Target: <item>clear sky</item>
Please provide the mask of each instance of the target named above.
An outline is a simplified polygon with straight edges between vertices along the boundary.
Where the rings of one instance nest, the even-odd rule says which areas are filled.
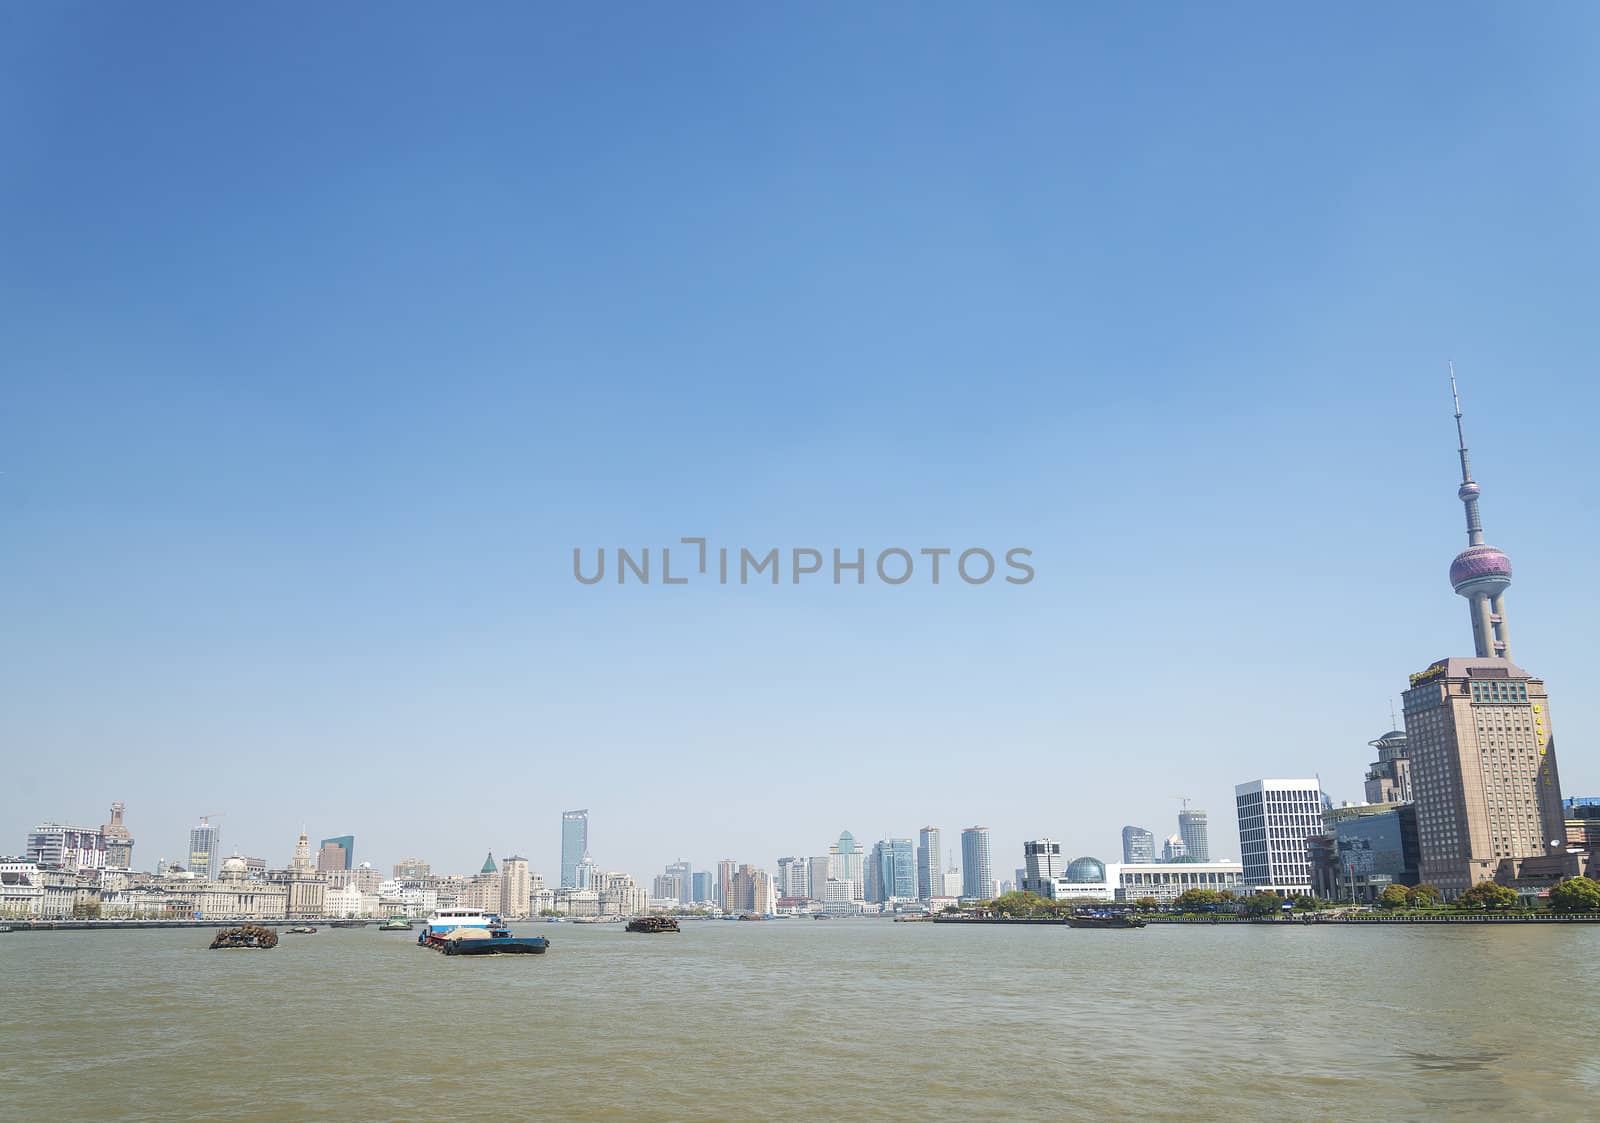
[[[1457,362],[1489,540],[1510,553],[1513,654],[1548,682],[1566,792],[1599,795],[1595,354],[1600,18],[1589,5],[1137,6],[921,5],[153,7],[8,4],[0,14],[0,495],[5,576],[0,585],[0,852],[45,817],[99,824],[124,799],[140,866],[181,855],[196,815],[220,814],[224,847],[286,863],[296,833],[357,835],[357,856],[384,865],[414,853],[458,871],[515,851],[554,877],[563,808],[589,807],[595,860],[645,877],[669,861],[817,854],[844,828],[863,840],[988,824],[1003,875],[1032,836],[1112,859],[1125,822],[1171,832],[1180,794],[1211,811],[1214,854],[1236,854],[1231,787],[1252,777],[1320,774],[1334,799],[1353,799],[1408,673],[1471,647],[1467,610],[1445,578],[1463,536],[1445,359]],[[572,548],[661,546],[689,534],[736,547],[1030,547],[1038,577],[1028,585],[579,586]]]

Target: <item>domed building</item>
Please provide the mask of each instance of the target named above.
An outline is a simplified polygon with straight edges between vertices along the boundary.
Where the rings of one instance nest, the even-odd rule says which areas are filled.
[[[286,918],[288,909],[288,890],[282,883],[251,879],[248,859],[236,853],[222,861],[217,880],[198,879],[172,882],[166,886],[171,911],[199,919],[275,920]]]
[[[1106,868],[1104,863],[1097,858],[1089,856],[1081,856],[1072,860],[1066,867],[1065,880],[1074,883],[1086,883],[1103,884],[1106,879]]]

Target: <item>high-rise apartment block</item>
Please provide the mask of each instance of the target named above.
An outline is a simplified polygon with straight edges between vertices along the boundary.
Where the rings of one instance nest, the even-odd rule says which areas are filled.
[[[220,847],[220,829],[210,824],[208,816],[202,816],[197,826],[190,830],[188,870],[210,880],[215,880],[219,877],[221,860]]]
[[[1323,833],[1323,798],[1317,778],[1303,779],[1262,779],[1235,786],[1236,803],[1244,884],[1249,890],[1272,892],[1286,897],[1311,893],[1311,876],[1308,839]]]
[[[1050,896],[1055,882],[1062,872],[1061,843],[1051,839],[1039,839],[1024,842],[1025,867],[1018,871],[1019,888],[1039,896]]]
[[[1205,862],[1210,860],[1209,849],[1207,815],[1204,810],[1185,808],[1178,813],[1178,833],[1184,845],[1186,856],[1193,861]]]
[[[576,888],[579,884],[578,868],[588,853],[589,844],[588,831],[588,811],[584,809],[563,812],[561,827],[561,853],[560,884],[562,888]]]
[[[916,898],[915,860],[913,844],[909,838],[896,839],[890,838],[874,844],[867,863],[866,888],[865,900],[875,903],[885,903],[895,900],[907,900]]]
[[[919,831],[917,854],[917,896],[924,901],[943,894],[941,854],[941,833],[939,828],[928,826]]]
[[[1123,863],[1149,863],[1155,861],[1155,838],[1152,831],[1129,824],[1122,829],[1122,845]]]
[[[974,826],[962,831],[962,869],[963,873],[962,896],[969,899],[987,898],[993,894],[993,876],[990,847],[990,832],[988,827]]]
[[[810,898],[809,859],[791,856],[778,859],[778,881],[777,892],[780,897],[793,898]]]

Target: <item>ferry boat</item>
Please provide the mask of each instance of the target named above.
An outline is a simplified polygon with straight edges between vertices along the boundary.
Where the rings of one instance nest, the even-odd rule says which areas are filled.
[[[418,937],[418,945],[432,948],[448,955],[513,954],[543,954],[549,946],[549,940],[542,936],[519,937],[512,935],[498,916],[485,910],[464,908],[440,909],[430,917]]]

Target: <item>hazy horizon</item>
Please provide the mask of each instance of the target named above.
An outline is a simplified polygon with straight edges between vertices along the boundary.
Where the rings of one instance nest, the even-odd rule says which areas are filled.
[[[0,292],[0,462],[8,563],[0,660],[0,853],[17,853],[37,821],[99,825],[124,800],[138,868],[186,858],[189,827],[217,814],[223,848],[286,864],[297,836],[356,835],[356,859],[383,868],[414,854],[451,873],[518,852],[555,884],[562,810],[588,807],[594,860],[644,881],[675,859],[756,863],[940,826],[958,861],[961,828],[989,825],[995,877],[1008,879],[1034,836],[1112,862],[1125,824],[1173,834],[1181,796],[1209,813],[1212,856],[1238,857],[1232,785],[1264,776],[1319,776],[1333,800],[1354,800],[1409,673],[1472,649],[1467,607],[1445,575],[1465,542],[1446,360],[1455,360],[1487,536],[1516,567],[1507,601],[1514,661],[1547,681],[1564,795],[1599,794],[1593,454],[1597,139],[1596,12],[1430,4],[1395,10],[953,8],[609,10],[322,11],[313,31],[274,12],[25,5],[0,13]],[[579,584],[571,552],[671,546],[687,535],[734,547],[1031,549],[1031,583],[660,585]]]

